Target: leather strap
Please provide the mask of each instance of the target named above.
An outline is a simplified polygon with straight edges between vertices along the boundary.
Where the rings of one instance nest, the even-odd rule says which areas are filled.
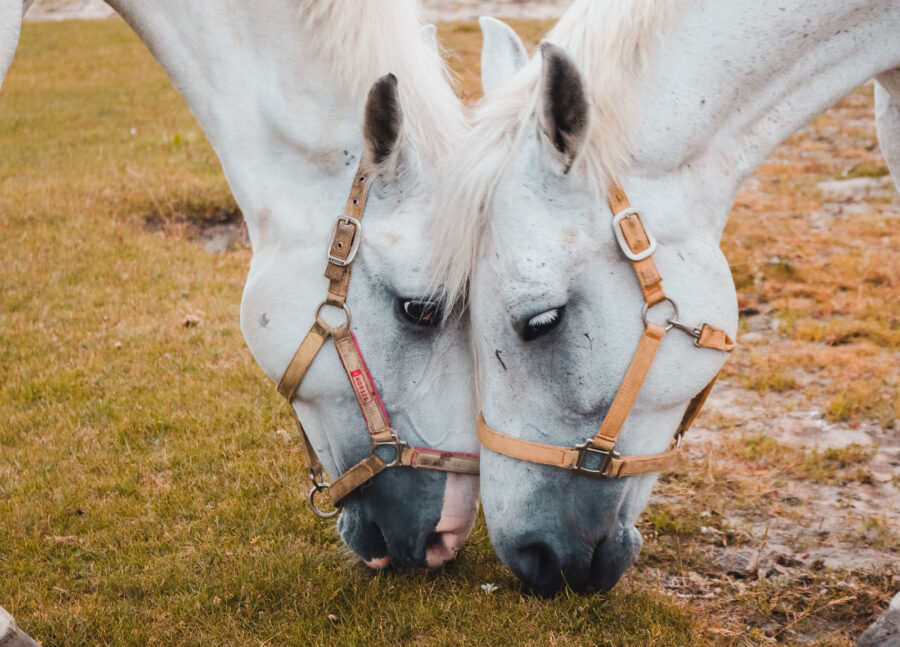
[[[405,446],[401,453],[401,464],[416,468],[427,469],[450,472],[461,474],[470,474],[475,475],[479,474],[479,464],[480,458],[478,454],[444,451],[425,448]]]
[[[354,179],[344,212],[344,216],[337,221],[329,253],[329,260],[324,274],[330,281],[326,301],[330,305],[341,307],[346,301],[354,256],[362,234],[360,224],[363,218],[371,181],[367,171],[361,161]]]
[[[390,424],[382,402],[354,337],[347,325],[343,324],[334,330],[332,335],[333,341],[366,423],[370,435],[381,438],[386,435],[389,440],[391,433]]]
[[[278,392],[289,401],[293,401],[300,384],[316,356],[330,335],[316,320],[292,358],[277,387]]]
[[[315,358],[330,336],[333,342],[368,429],[370,442],[370,452],[368,456],[347,470],[332,483],[328,484],[327,475],[292,405],[291,409],[302,441],[302,448],[314,483],[309,502],[318,514],[329,517],[315,506],[312,499],[316,492],[327,490],[331,503],[336,506],[348,495],[393,464],[418,468],[465,474],[479,474],[479,455],[412,447],[400,440],[390,425],[387,414],[354,335],[349,328],[349,311],[347,311],[348,322],[332,329],[316,312],[316,319],[292,358],[278,385],[278,392],[291,403]],[[325,304],[345,309],[353,261],[361,241],[361,225],[371,181],[361,161],[354,179],[344,213],[336,222],[331,241],[325,275],[330,281]],[[379,443],[392,447],[396,454],[396,463],[388,463],[374,451]]]

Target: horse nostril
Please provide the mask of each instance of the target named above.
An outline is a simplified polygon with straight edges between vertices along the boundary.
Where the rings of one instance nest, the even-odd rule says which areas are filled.
[[[432,532],[425,542],[426,561],[429,569],[437,569],[455,557],[456,553],[463,541],[460,537],[458,533],[448,532]]]
[[[540,595],[548,595],[556,592],[562,584],[562,578],[560,562],[556,552],[543,542],[537,542],[518,548],[517,553],[516,567],[513,569],[519,577],[525,581],[530,588]]]

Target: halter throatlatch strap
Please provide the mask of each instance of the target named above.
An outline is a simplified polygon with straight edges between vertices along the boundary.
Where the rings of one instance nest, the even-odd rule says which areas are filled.
[[[645,302],[644,313],[645,328],[630,364],[599,429],[593,438],[573,447],[556,446],[516,438],[500,433],[487,425],[482,414],[478,416],[477,431],[481,443],[491,450],[517,459],[574,470],[579,473],[602,478],[611,478],[659,472],[670,468],[679,454],[681,438],[694,421],[713,386],[715,378],[689,403],[668,450],[662,453],[623,457],[615,451],[616,441],[648,375],[660,344],[668,329],[677,328],[692,336],[696,346],[728,352],[736,346],[726,332],[704,323],[698,329],[678,321],[677,306],[664,294],[661,276],[652,257],[658,243],[620,187],[614,183],[609,189],[608,202],[613,215],[613,228],[616,240],[623,254],[631,263]],[[676,314],[663,325],[647,320],[647,310],[668,300]]]
[[[361,161],[343,215],[338,218],[333,229],[325,275],[330,280],[327,296],[316,313],[316,319],[291,360],[278,385],[278,391],[290,404],[316,356],[330,337],[333,342],[368,429],[370,450],[368,456],[347,470],[333,482],[329,483],[325,471],[293,406],[291,408],[302,442],[303,449],[313,485],[309,495],[309,503],[315,513],[324,517],[334,516],[339,509],[328,512],[319,509],[314,499],[319,492],[326,492],[332,504],[337,507],[341,500],[385,469],[398,465],[465,474],[479,474],[479,455],[414,447],[401,440],[391,427],[387,414],[354,335],[350,330],[350,315],[346,303],[353,262],[361,242],[363,216],[371,182]],[[344,324],[332,328],[319,314],[325,305],[344,309],[347,320]]]

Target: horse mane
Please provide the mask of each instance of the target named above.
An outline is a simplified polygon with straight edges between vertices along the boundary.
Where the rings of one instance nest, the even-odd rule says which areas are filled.
[[[586,83],[591,105],[590,128],[587,141],[571,172],[581,173],[601,200],[611,179],[619,176],[627,168],[631,142],[631,116],[635,113],[648,58],[665,25],[669,23],[678,4],[675,0],[576,0],[545,39],[564,47],[579,66]],[[437,291],[450,305],[464,298],[468,281],[479,255],[480,246],[490,215],[494,192],[525,134],[532,133],[538,103],[542,64],[537,55],[500,89],[480,103],[474,112],[471,129],[463,143],[451,155],[444,176],[446,190],[442,197],[442,217],[437,223],[432,269]]]
[[[370,88],[378,78],[390,72],[397,76],[406,132],[417,153],[435,166],[464,135],[465,121],[461,103],[457,96],[447,67],[420,18],[417,0],[299,0],[300,14],[308,33],[314,38],[322,59],[331,62],[333,78],[359,103],[360,115]]]

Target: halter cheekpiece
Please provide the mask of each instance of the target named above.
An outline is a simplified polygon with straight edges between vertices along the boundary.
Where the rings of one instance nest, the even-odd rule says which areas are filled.
[[[726,352],[732,351],[735,344],[724,331],[705,324],[695,327],[679,321],[677,305],[663,291],[662,280],[652,256],[657,246],[656,240],[621,188],[614,184],[609,189],[608,203],[614,216],[612,223],[616,240],[622,253],[631,263],[644,299],[642,318],[645,327],[636,351],[606,415],[595,436],[571,447],[551,445],[512,437],[487,426],[482,412],[478,417],[477,432],[482,445],[498,453],[521,460],[573,470],[577,473],[598,478],[612,478],[659,472],[670,469],[680,450],[682,437],[694,421],[713,386],[716,377],[689,403],[668,450],[662,453],[622,457],[615,449],[617,437],[634,404],[651,367],[660,343],[668,330],[675,328],[692,336],[696,346]],[[662,325],[651,322],[648,317],[650,309],[667,302],[674,314]]]
[[[354,179],[343,215],[338,217],[333,228],[325,274],[330,282],[326,298],[317,308],[314,323],[292,358],[278,386],[279,393],[291,404],[308,369],[327,340],[332,339],[367,426],[369,438],[369,455],[330,483],[295,410],[291,407],[301,437],[312,484],[308,499],[310,507],[318,516],[331,517],[338,513],[340,504],[344,498],[387,468],[402,466],[466,474],[479,474],[479,455],[410,446],[391,426],[387,414],[354,335],[350,330],[351,314],[346,302],[352,267],[362,239],[362,224],[371,178],[361,162]],[[335,327],[328,324],[320,315],[326,306],[342,309],[346,318],[345,322]],[[318,493],[326,493],[335,509],[324,512],[315,502]]]

